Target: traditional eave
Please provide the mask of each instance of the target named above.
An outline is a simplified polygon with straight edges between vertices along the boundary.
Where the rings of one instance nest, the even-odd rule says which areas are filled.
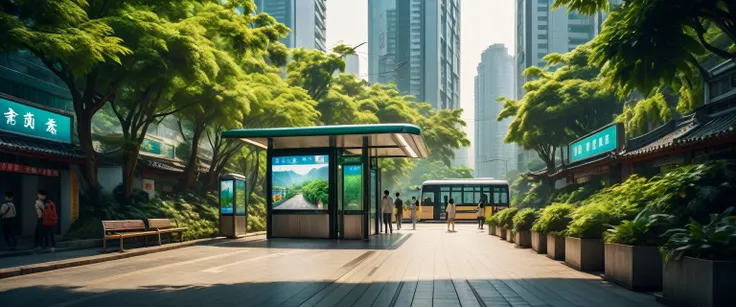
[[[63,162],[74,163],[81,163],[85,160],[85,156],[76,148],[72,145],[37,139],[26,137],[22,137],[5,134],[0,134],[0,151],[8,153],[36,157]]]

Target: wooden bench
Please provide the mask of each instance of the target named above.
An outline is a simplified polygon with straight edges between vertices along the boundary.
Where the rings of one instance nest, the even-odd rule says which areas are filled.
[[[161,246],[161,234],[169,234],[169,242],[171,242],[173,238],[173,233],[179,233],[179,241],[183,243],[183,232],[188,229],[185,227],[179,227],[178,221],[173,221],[164,217],[159,219],[148,219],[148,229],[157,233],[158,235],[158,242]]]
[[[103,220],[102,222],[104,234],[103,235],[103,252],[106,251],[107,245],[107,240],[118,239],[120,246],[120,252],[124,252],[124,247],[123,243],[125,238],[144,237],[144,244],[147,245],[147,235],[156,235],[157,231],[151,231],[147,229],[143,220],[109,220],[105,221]]]

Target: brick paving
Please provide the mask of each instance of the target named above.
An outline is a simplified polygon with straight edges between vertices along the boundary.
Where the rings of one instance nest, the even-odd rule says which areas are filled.
[[[370,242],[311,240],[266,240],[256,237],[215,245],[197,246],[132,258],[0,280],[0,301],[3,306],[301,306],[608,306],[659,306],[651,295],[629,291],[604,281],[593,275],[576,271],[559,262],[551,260],[528,249],[516,249],[513,245],[480,231],[473,225],[458,225],[458,232],[448,233],[442,224],[420,224],[415,232],[406,227],[392,235],[381,235]]]

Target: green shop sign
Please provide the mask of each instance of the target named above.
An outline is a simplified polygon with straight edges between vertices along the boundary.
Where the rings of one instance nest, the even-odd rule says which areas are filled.
[[[613,151],[619,148],[620,144],[619,136],[623,136],[620,124],[613,124],[588,135],[574,142],[569,145],[569,155],[571,163],[597,156]]]
[[[170,144],[166,144],[161,142],[145,138],[141,145],[141,151],[154,155],[163,157],[171,159],[175,159],[175,146]]]
[[[71,128],[72,118],[69,116],[48,111],[27,105],[0,98],[0,110],[3,114],[5,120],[0,120],[0,131],[23,135],[31,137],[66,143],[71,143]]]
[[[362,156],[341,156],[340,159],[340,163],[343,164],[358,164],[362,163]]]

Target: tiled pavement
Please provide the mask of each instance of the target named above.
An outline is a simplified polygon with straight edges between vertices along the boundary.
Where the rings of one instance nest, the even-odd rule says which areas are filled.
[[[3,306],[326,306],[649,306],[658,306],[651,295],[632,292],[603,281],[597,276],[579,272],[527,249],[517,249],[510,244],[477,230],[474,225],[459,225],[456,233],[447,233],[443,225],[421,223],[416,231],[404,229],[391,235],[378,236],[369,244],[355,241],[339,242],[320,240],[265,240],[255,237],[219,245],[198,246],[104,263],[0,280],[0,301]]]

